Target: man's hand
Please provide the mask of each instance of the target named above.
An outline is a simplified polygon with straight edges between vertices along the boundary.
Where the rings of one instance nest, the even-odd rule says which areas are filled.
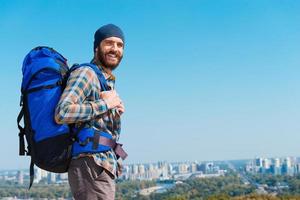
[[[125,108],[123,102],[121,102],[119,106],[118,104],[117,108],[116,106],[117,112],[120,116],[121,115],[125,112]]]
[[[106,102],[108,109],[112,109],[115,108],[121,104],[121,100],[115,90],[111,90],[109,91],[105,91],[100,93],[100,95],[101,99],[102,99]]]

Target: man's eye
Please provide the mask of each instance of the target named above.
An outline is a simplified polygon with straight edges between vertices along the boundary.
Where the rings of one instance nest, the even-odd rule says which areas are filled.
[[[122,49],[123,45],[122,43],[118,43],[117,45],[120,49],[121,47]]]
[[[114,42],[108,41],[107,40],[106,45],[110,45],[110,47],[113,43]]]

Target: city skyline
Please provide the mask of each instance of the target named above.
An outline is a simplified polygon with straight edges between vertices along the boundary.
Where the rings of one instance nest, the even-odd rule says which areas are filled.
[[[1,122],[0,169],[29,168],[30,158],[18,156],[19,147],[18,130],[16,124],[16,118],[19,112],[20,88],[22,76],[21,69],[24,56],[35,46],[44,45],[51,46],[68,58],[69,64],[88,62],[92,56],[93,35],[95,30],[104,24],[115,23],[123,29],[125,34],[125,54],[122,62],[115,72],[116,78],[116,87],[126,107],[126,111],[122,117],[121,141],[129,155],[125,163],[141,162],[145,163],[160,160],[172,161],[189,160],[232,160],[260,156],[269,157],[289,155],[296,156],[300,151],[300,100],[300,45],[300,2],[293,0],[282,1],[278,0],[247,0],[243,1],[229,0],[212,1],[208,0],[168,1],[141,1],[135,0],[128,2],[84,0],[73,2],[56,0],[50,1],[13,1],[0,1],[0,55],[2,55],[2,72],[0,76],[2,96],[0,100]]]
[[[196,183],[200,183],[200,191],[204,189],[209,191],[214,195],[218,194],[218,189],[224,192],[224,187],[230,186],[226,191],[232,196],[250,194],[278,196],[289,194],[294,194],[294,188],[298,185],[300,170],[300,158],[284,157],[286,158],[268,158],[258,157],[247,161],[243,160],[236,161],[202,162],[192,162],[170,163],[162,161],[156,163],[123,165],[123,174],[119,177],[117,182],[119,186],[125,185],[124,193],[128,196],[133,197],[137,195],[148,196],[152,194],[164,193],[164,195],[181,190],[179,186],[192,187],[194,191],[199,187]],[[4,171],[0,170],[0,183],[6,187],[8,191],[2,190],[1,195],[6,197],[10,196],[15,197],[28,196],[41,196],[39,189],[43,189],[43,197],[52,195],[51,190],[49,194],[48,188],[55,188],[61,191],[56,196],[68,197],[68,192],[61,193],[68,190],[68,173],[63,173],[59,174],[55,173],[51,173],[35,167],[34,188],[38,190],[31,193],[25,190],[29,182],[29,172],[24,170],[10,171]],[[134,185],[133,194],[129,192],[128,184]],[[212,189],[206,189],[211,185]],[[240,191],[242,187],[246,191]],[[139,187],[135,184],[141,184]]]
[[[123,174],[117,179],[124,180],[158,180],[162,181],[171,179],[176,180],[184,180],[192,177],[203,178],[207,178],[226,175],[228,169],[235,171],[244,171],[253,174],[262,174],[285,175],[293,176],[299,174],[300,174],[300,157],[295,157],[288,156],[284,157],[274,157],[270,158],[258,157],[252,159],[234,160],[230,161],[226,160],[214,161],[188,161],[176,162],[158,161],[154,163],[135,163],[123,165]],[[54,173],[35,167],[35,174],[34,183],[38,183],[43,180],[49,183],[47,184],[60,183],[67,183],[68,176],[67,173]],[[17,169],[15,170],[0,170],[0,179],[11,180],[14,178],[23,184],[24,182],[24,177],[29,180],[29,171],[25,169]]]
[[[253,161],[259,158],[262,159],[267,159],[271,160],[278,159],[283,160],[287,158],[290,158],[294,160],[298,160],[298,158],[300,163],[300,155],[298,156],[279,156],[269,157],[259,156],[255,156],[251,158],[247,158],[224,160],[201,160],[197,159],[189,160],[180,160],[175,161],[159,160],[148,162],[142,162],[138,161],[129,163],[122,163],[122,166],[137,165],[141,165],[139,164],[145,165],[161,163],[179,164],[182,163],[205,163],[212,162],[216,163],[223,162],[244,162]],[[23,168],[16,168],[4,169],[0,169],[0,173],[2,171],[9,171],[28,170],[30,169],[26,166]],[[33,168],[37,169],[38,167],[36,166]]]

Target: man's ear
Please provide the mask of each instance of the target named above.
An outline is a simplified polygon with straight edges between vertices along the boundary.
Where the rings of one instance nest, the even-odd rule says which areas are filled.
[[[94,57],[97,61],[98,59],[98,47],[95,48]]]

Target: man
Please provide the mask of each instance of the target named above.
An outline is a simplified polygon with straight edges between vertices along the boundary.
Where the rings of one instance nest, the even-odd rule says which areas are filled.
[[[124,34],[120,28],[112,24],[108,24],[99,28],[95,33],[94,38],[94,57],[92,61],[102,71],[107,83],[111,90],[103,92],[103,89],[95,72],[91,67],[81,67],[75,70],[71,73],[64,91],[56,109],[55,119],[57,123],[61,124],[65,123],[70,124],[82,124],[83,122],[97,130],[103,131],[110,134],[114,140],[118,140],[120,135],[120,116],[124,111],[124,106],[114,87],[115,82],[115,78],[112,72],[119,64],[123,56],[124,42]],[[96,199],[110,200],[114,199],[115,193],[115,178],[120,174],[121,168],[116,155],[113,149],[105,152],[89,153],[82,153],[72,159],[68,172],[69,183],[71,188],[71,191],[75,199],[89,200]]]

